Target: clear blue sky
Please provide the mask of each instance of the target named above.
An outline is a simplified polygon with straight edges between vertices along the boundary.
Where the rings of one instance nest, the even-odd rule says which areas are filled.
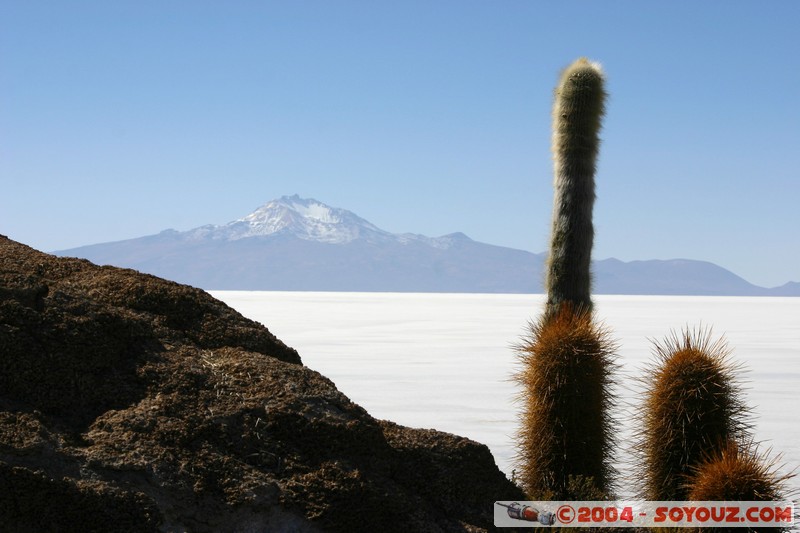
[[[386,230],[436,236],[461,230],[476,240],[538,252],[546,250],[551,209],[550,107],[558,71],[582,54],[605,65],[610,95],[599,164],[595,259],[687,258],[713,261],[760,285],[773,286],[800,279],[800,31],[800,1],[627,1],[315,0],[254,1],[142,0],[55,1],[2,0],[0,8],[0,233],[46,251],[231,221],[276,197],[296,193],[353,211]]]

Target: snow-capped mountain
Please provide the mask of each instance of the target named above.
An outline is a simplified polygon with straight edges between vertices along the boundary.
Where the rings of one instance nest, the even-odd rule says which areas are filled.
[[[304,240],[332,244],[343,244],[358,240],[374,243],[381,243],[393,242],[402,244],[412,242],[418,242],[436,248],[449,248],[455,240],[469,238],[460,233],[433,238],[415,234],[394,234],[381,229],[350,211],[340,208],[332,207],[314,199],[305,199],[293,194],[293,196],[285,196],[267,203],[246,216],[223,225],[207,225],[187,231],[183,235],[186,239],[195,240],[211,239],[232,241],[254,237],[294,237]]]
[[[304,199],[295,194],[271,201],[244,217],[220,226],[210,225],[187,231],[187,237],[198,239],[210,238],[214,239],[235,240],[253,237],[263,237],[279,235],[291,235],[305,240],[336,244],[347,243],[359,238],[384,240],[392,238],[392,234],[382,230],[351,212],[340,208],[335,208],[313,199]]]
[[[245,216],[223,225],[208,225],[185,231],[167,230],[155,235],[61,251],[55,254],[86,258],[96,263],[127,267],[206,289],[430,292],[475,292],[538,293],[543,291],[544,255],[477,242],[461,233],[435,237],[387,232],[349,211],[295,195],[271,201]],[[598,294],[777,295],[800,295],[800,285],[791,284],[775,289],[760,288],[713,264],[689,260],[621,262],[613,259],[594,262],[594,292]]]

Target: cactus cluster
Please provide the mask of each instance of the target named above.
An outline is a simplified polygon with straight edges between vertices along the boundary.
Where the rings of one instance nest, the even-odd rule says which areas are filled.
[[[611,496],[615,473],[610,463],[615,442],[609,411],[615,399],[610,391],[616,347],[607,329],[597,324],[591,299],[591,252],[594,234],[592,216],[595,193],[594,177],[599,145],[599,132],[605,105],[604,74],[600,66],[582,57],[564,70],[556,87],[553,113],[554,205],[546,280],[547,301],[540,319],[531,323],[529,333],[517,347],[521,368],[515,377],[520,386],[521,424],[518,434],[518,479],[531,499],[557,499],[596,500]],[[738,367],[730,362],[730,351],[723,339],[714,340],[709,329],[698,328],[669,336],[663,343],[654,343],[655,362],[643,379],[646,385],[636,433],[642,496],[652,500],[718,500],[773,501],[786,497],[785,480],[754,444],[749,417],[736,376]]]
[[[649,500],[747,501],[779,501],[787,497],[786,482],[791,476],[778,476],[775,462],[759,451],[753,436],[749,408],[743,400],[741,387],[737,380],[738,366],[729,361],[730,350],[723,338],[713,340],[710,329],[685,330],[679,335],[674,333],[663,342],[653,344],[657,362],[647,371],[644,381],[643,418],[638,434],[640,478],[643,482],[642,495]]]

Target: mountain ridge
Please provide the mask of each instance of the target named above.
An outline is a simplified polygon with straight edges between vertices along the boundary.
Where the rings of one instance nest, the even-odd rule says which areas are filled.
[[[293,195],[270,201],[243,217],[222,225],[205,225],[185,231],[167,230],[153,235],[56,251],[56,255],[81,257],[97,263],[126,267],[211,290],[307,290],[326,291],[541,293],[546,255],[478,242],[460,232],[434,237],[410,233],[391,234],[348,210]],[[594,292],[598,294],[732,295],[747,296],[800,296],[800,283],[792,282],[770,289],[753,285],[730,271],[712,263],[687,259],[623,261],[611,258],[593,262]]]

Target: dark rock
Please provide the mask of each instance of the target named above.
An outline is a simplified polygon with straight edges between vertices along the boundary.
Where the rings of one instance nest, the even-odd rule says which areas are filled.
[[[0,531],[480,531],[492,528],[492,502],[525,497],[498,469],[485,445],[437,431],[411,429],[375,419],[337,390],[327,378],[303,366],[296,351],[283,344],[261,325],[247,319],[203,291],[125,269],[96,266],[84,260],[55,258],[0,236]]]

